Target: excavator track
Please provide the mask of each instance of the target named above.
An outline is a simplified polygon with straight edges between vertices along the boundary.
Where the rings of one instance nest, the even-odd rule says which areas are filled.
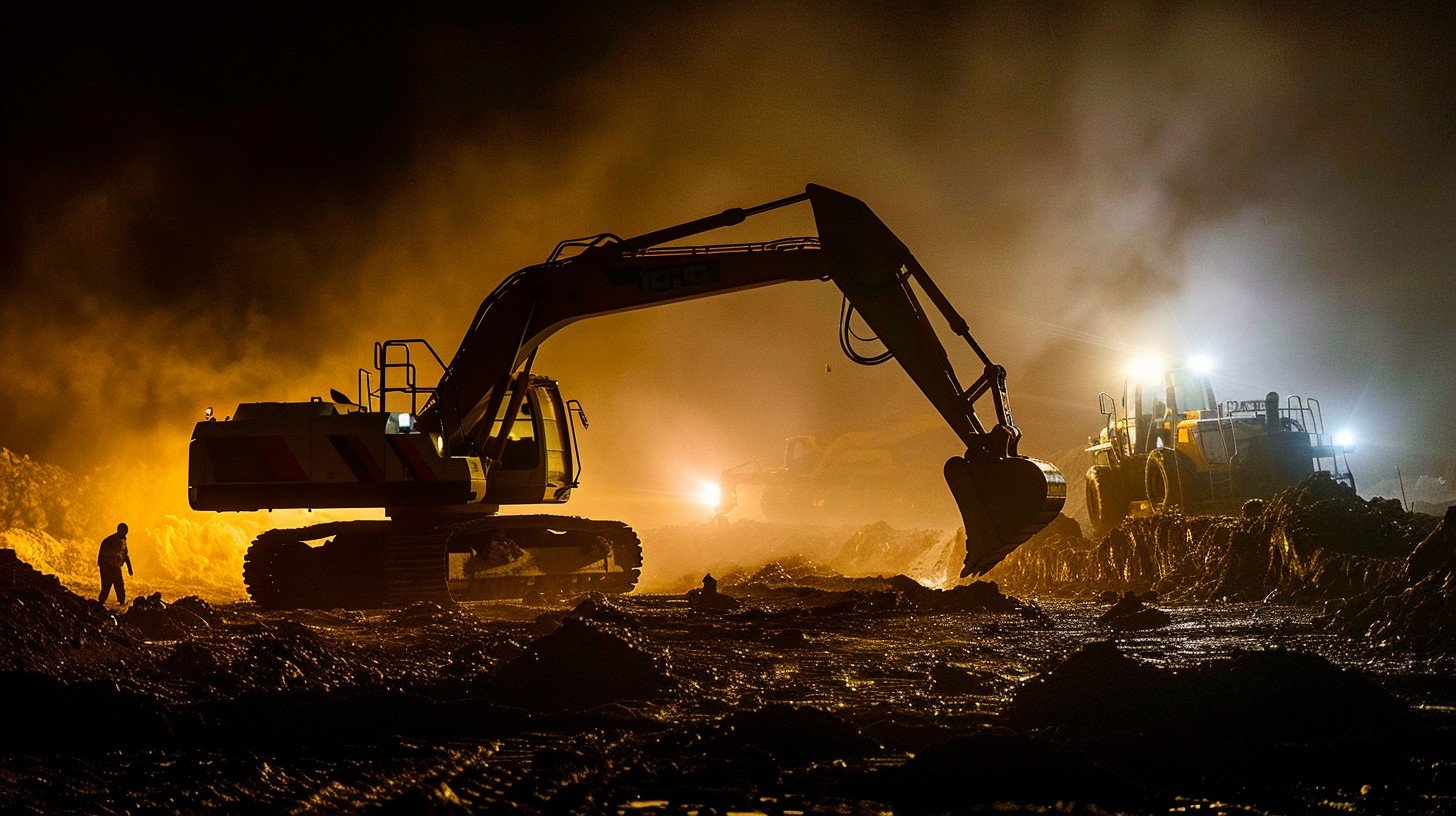
[[[628,593],[636,584],[642,563],[641,543],[631,528],[620,522],[547,515],[481,517],[461,520],[332,522],[303,528],[272,530],[257,536],[244,558],[244,581],[253,600],[263,608],[391,608],[419,601],[510,599],[562,592]]]

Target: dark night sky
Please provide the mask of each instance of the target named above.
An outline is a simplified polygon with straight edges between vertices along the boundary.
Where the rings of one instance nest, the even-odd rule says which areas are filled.
[[[1263,9],[1263,4],[1077,5],[1024,14],[1018,6],[724,4],[692,7],[638,3],[463,12],[299,8],[281,16],[239,7],[55,12],[4,26],[0,352],[0,444],[74,466],[126,461],[164,471],[180,454],[199,407],[348,389],[374,338],[421,334],[450,350],[477,302],[500,278],[574,234],[640,231],[824,182],[864,198],[906,241],[965,309],[979,338],[1007,365],[1030,452],[1047,455],[1077,444],[1096,426],[1095,391],[1115,388],[1124,358],[1137,349],[1218,356],[1225,397],[1291,390],[1322,396],[1328,416],[1361,432],[1367,487],[1398,462],[1435,472],[1456,453],[1452,423],[1456,228],[1456,100],[1451,29],[1415,10]],[[548,344],[542,363],[602,418],[587,441],[601,496],[669,494],[688,450],[712,473],[804,429],[915,408],[917,396],[897,371],[856,372],[834,351],[834,294],[784,289],[594,322]]]

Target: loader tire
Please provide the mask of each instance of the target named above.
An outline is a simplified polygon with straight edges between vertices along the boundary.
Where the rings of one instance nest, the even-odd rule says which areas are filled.
[[[1100,537],[1116,526],[1128,514],[1129,500],[1115,468],[1107,466],[1094,466],[1087,473],[1085,486],[1088,514],[1094,536]]]
[[[1154,511],[1161,512],[1169,509],[1182,508],[1197,502],[1201,497],[1196,471],[1191,461],[1183,454],[1170,448],[1160,448],[1153,451],[1148,458],[1145,473],[1145,486],[1147,499]]]

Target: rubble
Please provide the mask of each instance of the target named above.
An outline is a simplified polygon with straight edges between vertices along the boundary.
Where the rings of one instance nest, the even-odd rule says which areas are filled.
[[[1017,593],[1077,597],[1105,591],[1155,592],[1174,601],[1224,600],[1310,602],[1355,596],[1392,576],[1416,542],[1427,534],[1435,520],[1406,513],[1382,500],[1367,501],[1325,474],[1315,474],[1299,485],[1278,493],[1249,518],[1183,516],[1175,512],[1126,520],[1097,543],[1062,535],[1050,535],[1019,548],[989,575]]]
[[[533,642],[525,653],[502,666],[480,684],[479,690],[489,698],[508,704],[534,709],[588,708],[616,701],[649,699],[672,687],[672,683],[660,659],[623,634],[606,631],[597,624],[575,618],[567,618],[559,628]]]
[[[56,577],[41,573],[19,559],[13,550],[0,549],[0,669],[36,669],[53,666],[54,662],[66,653],[81,649],[114,647],[131,648],[135,643],[118,625],[116,619],[94,600],[84,599],[63,587]]]
[[[1171,615],[1164,611],[1147,605],[1134,593],[1129,591],[1116,601],[1112,607],[1097,618],[1098,622],[1111,628],[1122,630],[1142,630],[1159,628],[1169,625],[1172,620]]]
[[[1392,645],[1450,651],[1456,643],[1456,505],[1447,509],[1445,517],[1411,553],[1392,576],[1351,601],[1341,605],[1329,621],[1332,628]]]
[[[177,640],[220,623],[220,617],[210,604],[195,596],[187,596],[169,604],[163,600],[160,592],[135,598],[120,619],[122,624],[145,640]]]

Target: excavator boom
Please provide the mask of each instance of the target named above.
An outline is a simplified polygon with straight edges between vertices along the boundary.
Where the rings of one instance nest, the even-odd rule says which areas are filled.
[[[895,359],[966,446],[966,454],[948,459],[944,474],[965,520],[969,548],[963,574],[983,574],[1056,516],[1065,500],[1065,479],[1052,465],[1016,455],[1020,433],[1011,417],[1003,368],[992,363],[949,302],[909,250],[862,201],[828,188],[810,184],[804,193],[746,209],[735,209],[625,240],[608,235],[560,245],[548,261],[512,274],[486,298],[419,418],[420,427],[440,435],[446,452],[484,457],[488,469],[501,450],[517,410],[506,394],[519,395],[537,347],[556,331],[581,319],[790,281],[829,280],[844,292],[845,344],[853,359],[870,364]],[[805,201],[812,206],[819,238],[786,239],[769,243],[696,246],[663,246],[708,230],[738,224],[751,215]],[[961,381],[915,290],[917,286],[983,365],[969,386]],[[886,347],[883,354],[865,358],[851,349],[848,323],[857,313]],[[991,396],[996,420],[987,427],[975,411],[976,401]],[[581,247],[579,254],[562,258],[564,248]]]

